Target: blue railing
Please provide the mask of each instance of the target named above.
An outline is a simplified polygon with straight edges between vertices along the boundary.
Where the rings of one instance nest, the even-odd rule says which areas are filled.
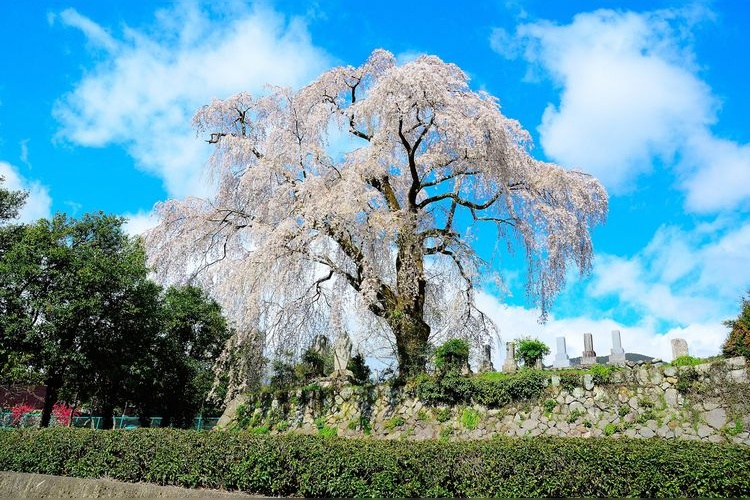
[[[14,425],[12,421],[12,417],[10,412],[4,412],[0,414],[0,427],[3,428],[22,426],[31,427],[38,426],[40,416],[36,413],[27,413],[21,416],[18,422]],[[73,427],[84,428],[101,429],[103,416],[78,416],[73,418],[71,424]],[[142,427],[139,417],[122,416],[114,417],[114,428],[119,429],[130,429]],[[197,430],[210,430],[215,426],[219,419],[218,417],[199,417],[194,418],[193,428]],[[150,427],[159,427],[163,417],[150,417]]]

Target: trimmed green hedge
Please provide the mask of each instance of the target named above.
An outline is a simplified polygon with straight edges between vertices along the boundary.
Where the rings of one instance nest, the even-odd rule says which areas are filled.
[[[315,497],[360,497],[364,496],[437,497],[544,497],[639,496],[694,497],[713,496],[740,497],[750,495],[750,448],[684,441],[538,438],[455,442],[433,441],[390,441],[328,438],[296,435],[260,436],[242,432],[205,432],[162,429],[145,429],[114,431],[93,431],[86,429],[53,428],[42,430],[0,430],[0,470],[84,477],[108,477],[128,481],[144,481],[178,486],[238,489],[258,494]]]

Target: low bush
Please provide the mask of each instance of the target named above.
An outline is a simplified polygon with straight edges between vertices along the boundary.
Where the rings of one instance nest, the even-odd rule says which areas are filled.
[[[550,353],[550,348],[540,340],[533,338],[527,337],[515,340],[516,347],[516,351],[515,353],[517,361],[522,361],[525,367],[531,368],[546,355]]]
[[[525,369],[513,374],[505,374],[494,372],[486,373],[471,377],[464,376],[455,371],[451,371],[436,376],[422,375],[413,380],[414,394],[426,404],[435,406],[443,404],[452,405],[478,403],[489,408],[497,408],[502,407],[512,402],[537,399],[542,395],[546,384],[546,376],[542,371]]]
[[[41,430],[17,429],[0,431],[0,470],[95,478],[104,477],[132,482],[143,481],[167,485],[247,491],[258,495],[314,497],[705,497],[709,496],[746,497],[750,495],[750,454],[745,446],[671,440],[587,439],[542,438],[526,439],[501,438],[483,441],[394,441],[294,435],[256,435],[244,432],[204,432],[167,429],[142,429],[104,432],[85,429],[52,428]]]
[[[699,358],[693,357],[694,356],[684,355],[686,356],[681,356],[673,360],[671,363],[672,366],[694,366],[707,362]]]
[[[435,366],[439,371],[446,372],[454,370],[459,372],[468,365],[469,351],[469,344],[466,340],[455,338],[447,341],[436,349],[435,354]]]

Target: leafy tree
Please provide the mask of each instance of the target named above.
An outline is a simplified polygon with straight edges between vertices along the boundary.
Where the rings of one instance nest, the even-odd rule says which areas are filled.
[[[19,210],[24,204],[28,195],[28,193],[24,191],[14,191],[8,190],[0,186],[0,223],[4,222],[17,217]],[[0,175],[0,184],[4,183],[4,178]]]
[[[370,332],[382,332],[394,347],[402,377],[424,372],[430,337],[441,331],[480,342],[493,332],[494,326],[475,306],[475,290],[487,270],[466,237],[476,224],[491,225],[501,239],[513,235],[525,248],[528,267],[528,292],[545,316],[549,302],[561,289],[571,263],[585,273],[591,265],[590,227],[605,220],[608,194],[594,177],[537,160],[529,154],[530,138],[517,122],[502,115],[495,97],[469,89],[467,76],[456,66],[427,55],[398,67],[391,53],[377,49],[363,66],[332,68],[302,90],[278,89],[263,98],[243,93],[207,105],[194,116],[194,125],[217,148],[209,164],[219,185],[213,198],[172,201],[160,205],[161,224],[148,235],[148,244],[158,272],[167,278],[185,274],[186,264],[225,306],[242,331],[263,331],[266,350],[295,349],[353,309]],[[350,141],[342,153],[340,137],[336,128]]]
[[[63,214],[20,228],[17,237],[0,258],[0,296],[3,343],[15,352],[27,353],[31,364],[43,375],[47,390],[41,422],[42,426],[48,425],[53,407],[63,390],[82,398],[93,397],[104,418],[104,426],[110,425],[113,410],[126,388],[131,366],[139,356],[145,340],[154,335],[158,324],[156,312],[159,287],[148,280],[143,248],[139,241],[127,237],[122,230],[122,218],[100,214],[86,214],[80,221]]]
[[[750,290],[747,297],[743,297],[741,301],[741,311],[736,320],[728,320],[724,322],[724,325],[731,329],[722,347],[722,353],[725,357],[742,356],[750,358]]]
[[[162,327],[155,343],[153,377],[156,387],[153,393],[156,397],[151,403],[151,407],[162,416],[162,426],[189,427],[195,415],[202,411],[209,412],[216,409],[205,404],[214,379],[212,367],[229,336],[229,328],[217,302],[209,298],[203,290],[195,286],[169,287],[162,298]]]
[[[536,363],[546,355],[550,353],[550,348],[540,340],[529,338],[523,338],[515,340],[516,346],[516,359],[523,362],[524,366],[529,367],[534,367]]]

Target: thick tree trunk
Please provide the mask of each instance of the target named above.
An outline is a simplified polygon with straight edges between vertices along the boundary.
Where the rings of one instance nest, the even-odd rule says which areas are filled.
[[[398,241],[398,252],[396,260],[397,296],[393,309],[389,313],[388,321],[396,338],[397,354],[399,365],[399,378],[403,380],[410,378],[425,371],[428,352],[428,341],[430,333],[430,327],[424,320],[424,308],[426,293],[426,281],[424,277],[424,259],[421,243],[416,236],[416,227],[410,233],[403,232]]]
[[[46,391],[40,425],[41,428],[49,427],[51,419],[53,407],[57,400],[62,383],[62,378],[54,374],[49,376],[45,382],[46,387]]]
[[[100,429],[104,429],[106,430],[113,429],[114,423],[114,408],[111,402],[105,402],[101,407],[101,419]]]
[[[421,316],[411,316],[403,315],[393,319],[390,323],[396,339],[397,354],[399,369],[399,378],[404,380],[425,372],[428,353],[428,340],[430,332],[430,327],[424,321]]]

